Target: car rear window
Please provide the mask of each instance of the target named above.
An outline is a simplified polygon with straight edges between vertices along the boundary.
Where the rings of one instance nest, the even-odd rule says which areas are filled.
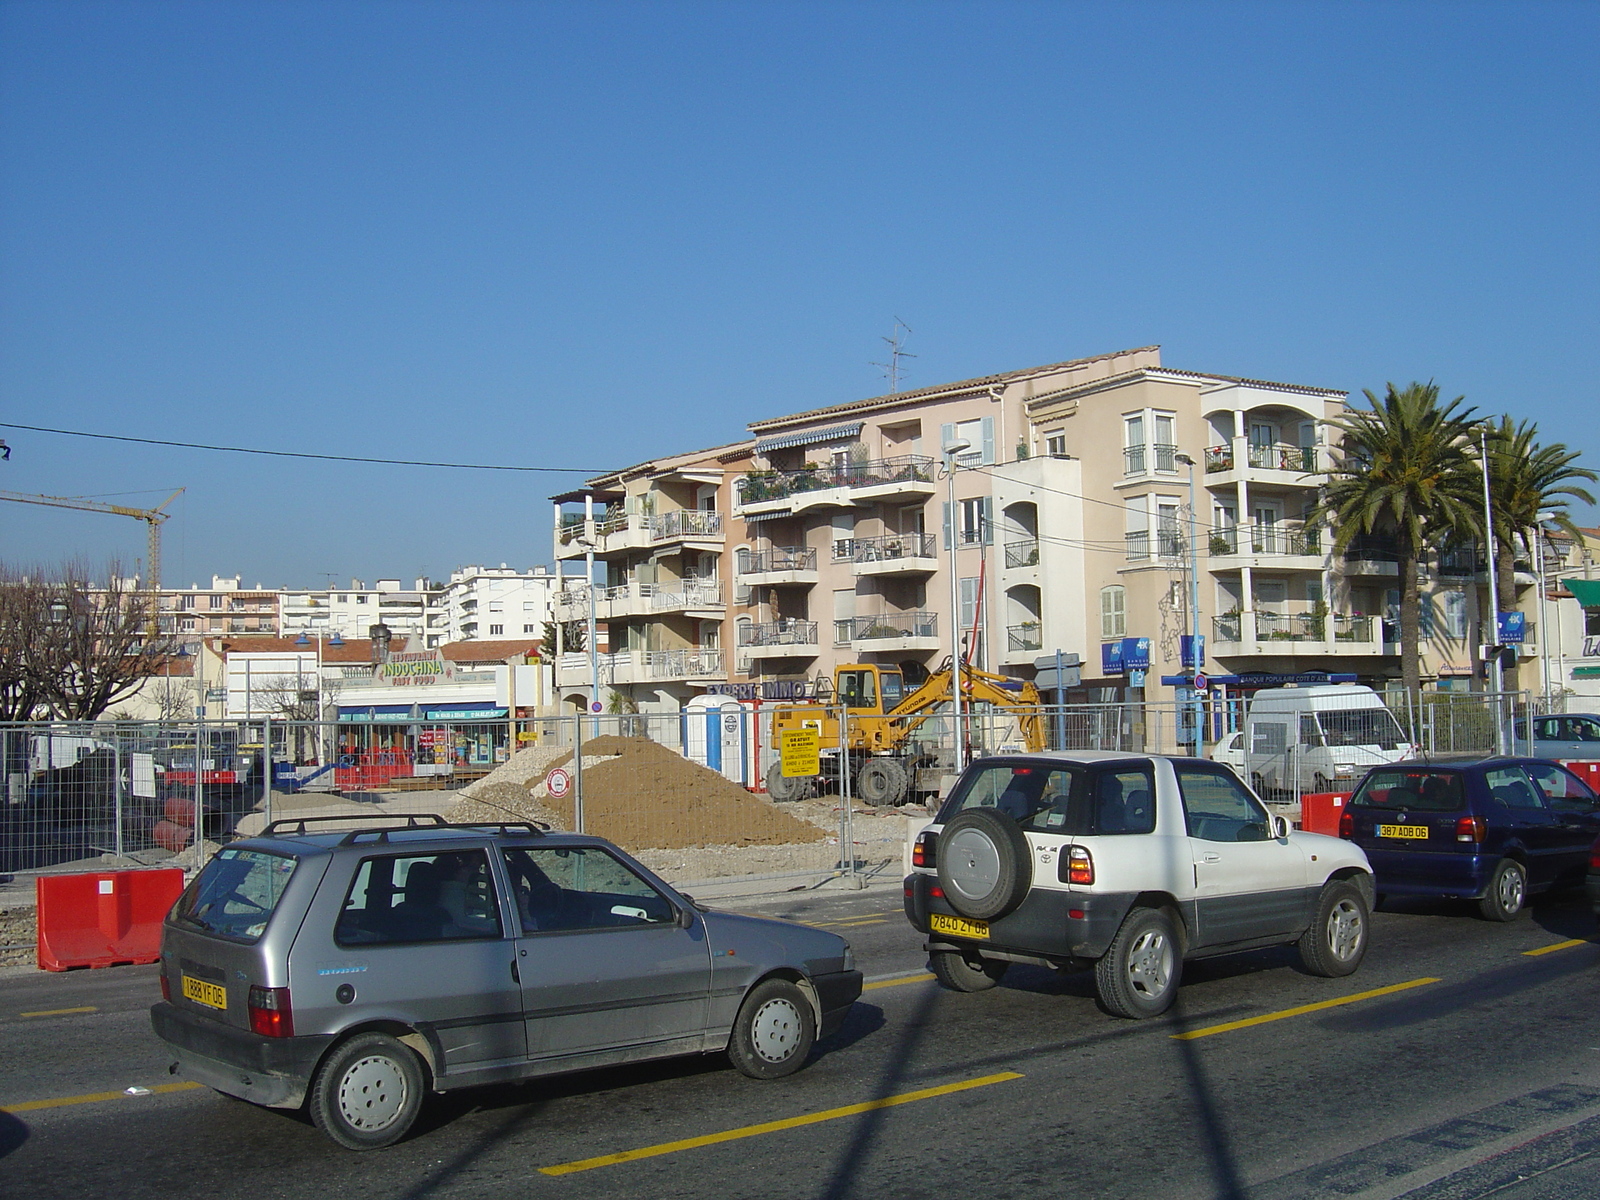
[[[1315,714],[1324,735],[1325,744],[1330,747],[1357,746],[1375,746],[1387,750],[1397,749],[1404,741],[1404,736],[1394,716],[1385,708],[1325,710]]]
[[[1409,769],[1405,770],[1375,770],[1370,772],[1351,799],[1351,806],[1399,810],[1449,812],[1464,808],[1464,792],[1462,775],[1454,772]]]
[[[998,763],[978,765],[965,774],[939,817],[946,822],[965,809],[994,808],[1012,817],[1023,829],[1034,832],[1079,835],[1095,834],[1150,833],[1155,827],[1154,787],[1148,764],[1119,764],[1091,770],[1083,766]]]
[[[300,861],[292,856],[245,849],[223,849],[209,862],[176,903],[173,916],[181,922],[225,938],[253,943],[262,935]]]

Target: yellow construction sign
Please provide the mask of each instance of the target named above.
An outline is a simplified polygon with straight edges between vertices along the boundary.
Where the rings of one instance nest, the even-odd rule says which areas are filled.
[[[819,731],[813,728],[784,730],[780,736],[781,776],[788,778],[816,776],[820,773],[820,740]]]

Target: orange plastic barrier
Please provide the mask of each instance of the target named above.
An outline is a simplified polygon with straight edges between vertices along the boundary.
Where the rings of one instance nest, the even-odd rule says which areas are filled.
[[[1338,835],[1340,818],[1345,803],[1352,793],[1348,792],[1302,794],[1300,828],[1304,831],[1334,836]]]
[[[395,777],[411,777],[414,772],[412,755],[405,750],[383,749],[363,751],[355,755],[344,755],[335,771],[336,786],[342,791],[358,791],[378,788]]]
[[[1581,778],[1594,790],[1600,791],[1600,761],[1584,760],[1560,760],[1562,764]]]
[[[184,872],[179,869],[156,869],[37,877],[36,882],[37,919],[37,963],[42,970],[63,971],[78,967],[101,967],[154,962],[159,959],[162,921],[184,889]]]

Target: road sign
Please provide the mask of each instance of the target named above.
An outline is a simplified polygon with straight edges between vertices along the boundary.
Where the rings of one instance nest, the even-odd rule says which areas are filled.
[[[820,774],[820,738],[817,729],[786,730],[782,733],[780,747],[781,773],[784,778],[810,777]]]
[[[602,703],[598,701],[593,701],[590,707],[592,712],[597,714],[603,712],[603,707]]]
[[[1042,655],[1036,658],[1034,662],[1035,668],[1040,671],[1062,667],[1081,667],[1081,659],[1078,654],[1061,652]]]
[[[558,799],[564,798],[570,791],[572,786],[572,776],[566,769],[558,767],[548,772],[545,781],[548,794],[553,798]]]
[[[1194,689],[1198,692],[1203,692],[1207,690],[1208,686],[1208,681],[1206,677],[1203,673],[1198,673],[1194,676],[1193,685]]]
[[[1035,686],[1042,691],[1050,691],[1074,688],[1081,686],[1081,666],[1064,667],[1059,675],[1053,667],[1039,671],[1034,679]]]

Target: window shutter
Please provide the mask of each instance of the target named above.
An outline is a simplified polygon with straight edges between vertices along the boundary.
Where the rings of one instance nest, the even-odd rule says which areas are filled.
[[[995,436],[994,417],[985,415],[981,420],[981,457],[980,461],[982,465],[992,465],[996,462],[995,447]]]
[[[955,425],[951,423],[943,423],[940,428],[940,452],[941,456],[945,455],[946,449],[955,441]]]
[[[981,545],[993,545],[994,533],[992,514],[992,496],[982,496],[980,500]]]

